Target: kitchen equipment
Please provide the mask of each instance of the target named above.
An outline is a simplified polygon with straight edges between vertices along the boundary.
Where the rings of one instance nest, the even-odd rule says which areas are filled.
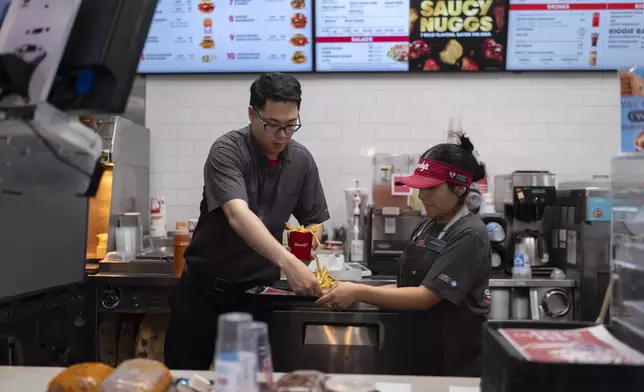
[[[530,289],[530,315],[532,320],[546,321],[569,322],[574,321],[574,300],[573,289],[569,287],[537,287]]]
[[[528,294],[523,290],[513,289],[511,292],[511,318],[515,320],[528,320],[530,317],[530,300]]]
[[[555,175],[546,171],[516,171],[512,173],[511,187],[512,185],[512,206],[506,206],[506,213],[511,219],[523,222],[535,222],[541,220],[546,206],[555,204],[556,197],[555,182]]]
[[[356,187],[344,189],[346,212],[346,221],[350,228],[353,221],[356,195],[360,198],[360,211],[361,221],[364,222],[366,218],[368,209],[368,202],[369,194],[367,188],[360,188],[358,183],[356,183]]]
[[[508,236],[512,239],[509,244],[508,256],[514,259],[516,253],[515,244],[525,242],[528,247],[527,256],[536,256],[531,261],[531,275],[546,276],[550,274],[553,267],[549,265],[548,242],[549,238],[543,237],[543,215],[547,207],[554,205],[556,201],[555,178],[554,174],[546,171],[516,171],[511,174],[510,192],[512,196],[510,204],[505,196],[504,212],[509,225]],[[506,192],[497,189],[502,195]],[[508,262],[506,267],[510,267],[512,263]]]
[[[471,213],[476,215],[480,212],[483,201],[483,197],[476,183],[472,183],[470,187],[469,191],[465,199],[465,204],[468,209]]]
[[[506,288],[496,288],[491,290],[491,303],[490,312],[487,319],[494,320],[506,320],[510,319],[510,294],[511,290]]]
[[[300,369],[315,369],[327,373],[362,374],[409,374],[408,362],[412,361],[408,352],[411,342],[410,325],[405,322],[405,316],[397,312],[390,312],[367,306],[338,311],[316,308],[312,302],[290,305],[275,305],[269,325],[269,331],[275,372],[288,372]]]
[[[365,242],[367,248],[368,262],[368,266],[375,275],[398,275],[398,259],[403,252],[410,239],[413,230],[426,218],[416,211],[410,210],[401,212],[397,207],[385,207],[381,209],[377,209],[372,206],[368,217],[366,234],[368,237]]]
[[[491,243],[491,266],[494,271],[504,271],[506,266],[505,265],[508,259],[507,252],[506,248],[502,245],[497,243]]]
[[[497,213],[504,213],[506,205],[512,205],[512,174],[507,174],[505,175],[498,175],[494,177],[494,194],[493,198],[494,208]]]
[[[525,230],[516,234],[515,233],[514,242],[515,248],[519,245],[523,246],[525,251],[528,255],[530,259],[532,267],[538,267],[547,265],[549,261],[549,255],[545,240],[543,235],[536,231],[530,230]]]
[[[612,198],[611,233],[611,251],[613,271],[617,280],[611,310],[611,326],[616,336],[637,350],[644,352],[644,154],[638,153],[621,155],[611,160],[611,194]]]
[[[411,171],[411,159],[410,155],[404,154],[391,154],[379,153],[374,155],[373,160],[373,200],[375,209],[381,209],[384,207],[398,207],[401,212],[408,208],[408,198],[411,193],[411,189],[407,187],[394,185],[396,177],[409,175]]]
[[[91,259],[96,258],[96,251],[98,243],[97,233],[108,233],[107,246],[107,252],[116,250],[115,230],[118,226],[118,218],[125,213],[140,212],[141,230],[143,234],[147,234],[149,230],[150,203],[149,192],[150,138],[150,130],[121,117],[110,117],[100,121],[101,125],[97,131],[103,140],[103,147],[104,153],[102,161],[104,172],[100,182],[97,194],[89,200],[89,212],[87,230],[86,258]]]
[[[586,182],[565,182],[558,185],[556,204],[546,208],[543,221],[543,234],[550,238],[549,251],[551,260],[550,265],[566,271],[579,279],[579,301],[576,301],[576,314],[580,321],[594,321],[597,317],[610,276],[610,228],[611,210],[610,183],[606,180]]]
[[[493,270],[501,271],[505,269],[507,263],[511,261],[507,254],[507,249],[506,245],[507,241],[507,222],[501,214],[493,213],[491,214],[485,214],[481,215],[481,218],[486,225],[488,231],[488,235],[491,245],[492,256],[491,261]]]

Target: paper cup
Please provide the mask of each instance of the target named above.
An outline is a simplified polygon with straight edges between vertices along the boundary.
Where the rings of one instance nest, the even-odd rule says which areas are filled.
[[[288,243],[291,253],[301,260],[310,261],[313,242],[313,234],[306,232],[301,232],[293,231],[289,233]]]

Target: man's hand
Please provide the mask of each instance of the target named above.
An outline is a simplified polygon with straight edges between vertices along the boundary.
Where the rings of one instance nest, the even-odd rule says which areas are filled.
[[[312,261],[316,259],[316,252],[313,250],[311,250],[310,259],[308,260],[299,260],[308,266]],[[289,248],[287,245],[286,249],[290,252],[291,252],[290,246]]]
[[[323,293],[315,275],[304,263],[291,254],[289,253],[291,260],[286,261],[283,271],[287,278],[289,285],[294,292],[298,294],[320,297]]]

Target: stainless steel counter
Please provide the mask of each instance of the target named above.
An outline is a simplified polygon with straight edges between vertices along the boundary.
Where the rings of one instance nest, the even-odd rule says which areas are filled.
[[[92,275],[89,277],[107,279],[145,279],[152,280],[156,279],[160,281],[177,279],[172,274],[172,263],[165,261],[134,261],[130,262],[104,262],[100,263],[100,270],[98,274]],[[519,279],[514,279],[508,275],[500,273],[495,273],[490,280],[490,288],[532,287],[576,287],[577,283],[576,279],[562,279],[558,280],[545,278]],[[364,278],[359,283],[376,286],[396,284],[396,276],[373,276]],[[275,288],[288,288],[288,283],[284,280],[275,283]]]

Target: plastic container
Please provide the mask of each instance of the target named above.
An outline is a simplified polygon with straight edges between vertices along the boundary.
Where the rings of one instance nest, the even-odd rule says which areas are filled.
[[[137,252],[137,228],[133,226],[127,226],[123,227],[118,227],[115,229],[116,247],[116,251],[121,253],[125,255],[130,258],[134,258]]]
[[[258,392],[259,388],[257,376],[258,368],[258,362],[257,353],[258,347],[257,332],[254,328],[252,322],[244,322],[239,325],[239,337],[240,349],[239,353],[243,376],[243,386],[242,390],[245,392]]]
[[[149,392],[166,391],[170,386],[172,382],[172,376],[168,368],[164,366],[161,362],[145,359],[131,359],[120,364],[105,380],[101,386],[101,391],[136,392]]]
[[[257,361],[259,373],[263,374],[265,383],[271,388],[272,388],[274,384],[273,369],[272,356],[268,331],[268,325],[264,322],[253,321],[251,326],[255,332],[257,339]]]
[[[513,278],[523,279],[532,278],[531,266],[532,260],[530,260],[530,257],[524,244],[515,244],[515,251],[513,259],[512,274]]]
[[[98,235],[97,233],[98,244],[96,250],[96,257],[101,260],[105,258],[107,253],[107,251],[108,233],[99,233]]]
[[[392,194],[393,185],[393,181],[396,176],[406,176],[410,174],[411,170],[411,157],[406,154],[395,155],[382,153],[374,155],[373,160],[373,199],[375,208],[380,209],[385,206],[390,207],[398,207],[402,211],[408,209],[408,195],[398,196]]]
[[[357,378],[353,376],[333,376],[327,379],[325,383],[325,388],[326,392],[378,392],[374,382],[364,379]]]
[[[102,363],[83,363],[70,366],[62,371],[51,380],[48,386],[47,392],[70,391],[95,391],[99,390],[100,386],[103,382],[115,369]]]
[[[176,228],[174,234],[174,250],[173,254],[174,258],[173,267],[173,273],[175,277],[181,277],[185,264],[184,253],[190,242],[190,234],[188,230],[188,226],[187,222],[176,222]]]
[[[218,334],[216,343],[215,364],[215,390],[219,392],[236,391],[246,390],[247,386],[247,376],[244,364],[246,360],[245,356],[242,352],[242,332],[242,325],[250,326],[252,319],[252,315],[245,313],[228,313],[220,316],[218,320]],[[247,346],[253,342],[246,342],[246,348]]]
[[[316,371],[306,371],[297,371],[285,374],[276,384],[274,390],[277,392],[325,392],[324,383],[326,379],[325,375],[323,373]]]
[[[163,197],[151,197],[150,218],[150,236],[154,238],[163,238],[167,237],[167,218],[165,201]]]

